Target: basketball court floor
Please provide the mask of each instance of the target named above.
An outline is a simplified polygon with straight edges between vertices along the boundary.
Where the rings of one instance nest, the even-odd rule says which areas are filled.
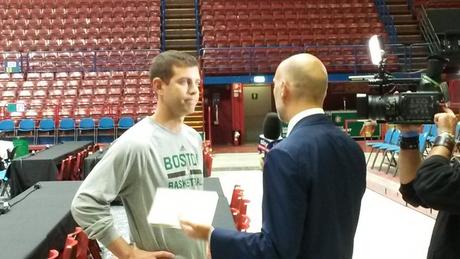
[[[392,200],[387,197],[368,188],[363,198],[360,217],[355,239],[355,243],[353,259],[425,259],[434,222],[433,218]],[[260,155],[254,152],[248,153],[219,153],[214,155],[212,176],[220,179],[225,196],[230,200],[234,185],[239,184],[244,190],[244,198],[250,200],[247,213],[251,221],[248,232],[258,232],[261,227],[262,175],[260,159]],[[123,207],[112,207],[116,223],[125,238],[129,237],[128,227],[124,213]],[[375,179],[375,174],[369,170],[368,179]],[[106,250],[103,258],[113,258]]]

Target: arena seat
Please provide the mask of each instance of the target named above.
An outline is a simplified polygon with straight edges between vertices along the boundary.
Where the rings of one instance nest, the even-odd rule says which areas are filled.
[[[215,58],[228,52],[224,49],[236,47],[254,47],[267,48],[318,46],[336,46],[353,44],[362,46],[372,34],[386,35],[384,28],[378,17],[374,2],[365,0],[356,0],[346,3],[342,2],[326,3],[311,1],[289,0],[281,3],[277,1],[268,1],[264,4],[254,1],[238,1],[237,5],[228,3],[222,0],[212,1],[202,0],[200,8],[202,31],[202,42],[205,49],[202,59],[205,73],[217,73],[221,74],[238,72],[273,72],[271,64],[265,64],[265,59],[256,60],[249,68],[255,70],[246,70],[249,66],[242,66],[242,63],[248,63],[248,57],[219,58]],[[347,58],[339,60],[338,66],[327,68],[333,71],[337,68],[337,72],[350,71],[354,68],[340,65],[350,60]],[[219,48],[218,52],[205,51],[210,48]],[[283,58],[275,56],[271,59],[279,61]],[[291,53],[293,53],[299,49],[291,49]]]

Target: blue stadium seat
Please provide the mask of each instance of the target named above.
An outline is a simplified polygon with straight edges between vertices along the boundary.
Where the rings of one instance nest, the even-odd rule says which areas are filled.
[[[117,138],[119,134],[119,130],[121,130],[125,131],[134,125],[134,119],[132,117],[128,116],[123,116],[125,117],[121,117],[119,120],[116,132],[116,136]]]
[[[12,138],[15,134],[15,125],[14,121],[10,119],[8,119],[0,121],[0,133],[1,133],[3,138]]]
[[[79,139],[86,134],[83,133],[87,132],[91,132],[92,130],[92,140],[95,144],[96,142],[96,138],[95,123],[93,119],[94,118],[82,118],[80,121],[79,125],[79,129],[77,139]]]
[[[27,136],[32,138],[32,143],[34,144],[36,143],[35,136],[35,121],[32,119],[24,119],[19,122],[19,124],[16,133],[17,136],[26,134]]]
[[[373,151],[376,150],[378,151],[378,148],[385,145],[390,143],[392,136],[395,130],[395,128],[389,128],[385,134],[383,142],[374,142],[366,143],[367,146],[371,147],[371,151],[369,154],[366,164],[368,164],[371,158]],[[376,153],[376,157],[378,154],[379,153]]]
[[[76,138],[76,134],[75,123],[74,119],[70,118],[62,118],[59,123],[58,132],[58,140],[60,137],[64,137],[66,134],[66,132],[71,132],[73,133],[72,138],[75,142]],[[62,131],[62,136],[61,134]],[[68,137],[68,134],[67,135]]]
[[[100,131],[111,132],[110,136],[112,140],[115,138],[115,124],[113,118],[109,117],[102,117],[99,121],[99,126],[97,127],[96,138],[96,139],[99,143],[99,137],[103,135],[100,134]]]
[[[380,151],[383,151],[383,158],[379,168],[380,171],[382,164],[386,157],[389,150],[399,146],[400,135],[400,131],[398,129],[394,129],[394,131],[391,137],[391,139],[389,143],[383,143],[381,146],[377,147],[377,152],[372,164],[371,168],[374,168],[375,163],[377,159],[378,155]]]
[[[55,144],[56,142],[56,132],[54,120],[50,118],[43,118],[45,119],[41,119],[38,126],[36,134],[36,143],[39,144],[42,142],[42,138],[45,136],[49,137],[50,134],[52,134],[53,140],[52,144]],[[40,134],[42,133],[46,133],[46,135]]]

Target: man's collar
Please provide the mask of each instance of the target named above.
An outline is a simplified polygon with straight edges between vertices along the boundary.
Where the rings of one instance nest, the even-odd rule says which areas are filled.
[[[316,114],[324,114],[324,110],[321,108],[310,108],[312,109],[307,109],[303,111],[298,113],[294,116],[293,116],[289,122],[288,127],[287,134],[286,136],[287,138],[294,127],[299,121],[308,116],[310,116]]]

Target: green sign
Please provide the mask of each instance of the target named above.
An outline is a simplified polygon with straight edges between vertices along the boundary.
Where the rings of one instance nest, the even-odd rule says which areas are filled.
[[[20,73],[22,72],[20,62],[18,61],[5,61],[4,65],[5,69],[5,72],[10,73]]]

